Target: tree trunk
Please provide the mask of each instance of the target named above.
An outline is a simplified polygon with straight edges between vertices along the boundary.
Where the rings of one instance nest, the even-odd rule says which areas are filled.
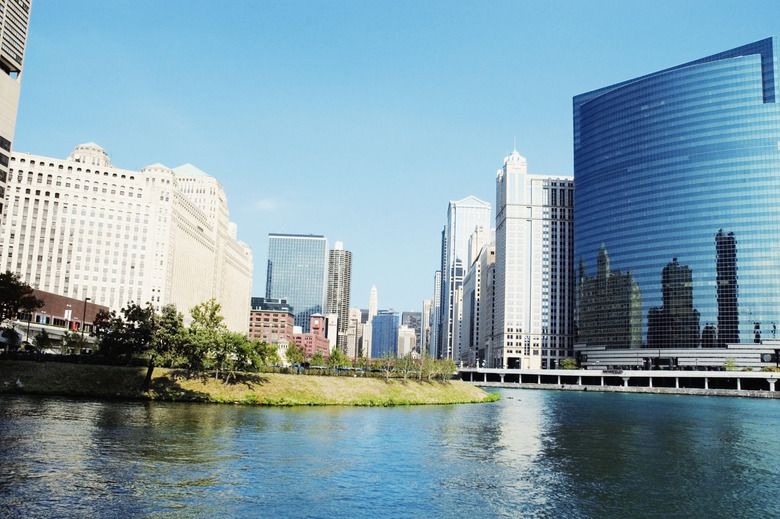
[[[150,356],[146,375],[144,381],[142,385],[142,390],[147,392],[151,384],[152,376],[154,368],[153,356]]]

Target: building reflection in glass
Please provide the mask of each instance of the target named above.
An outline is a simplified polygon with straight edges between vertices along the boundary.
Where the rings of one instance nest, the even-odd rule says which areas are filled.
[[[601,345],[611,348],[637,348],[642,346],[641,326],[642,296],[638,285],[635,281],[631,272],[624,273],[611,270],[609,256],[603,244],[598,255],[597,275],[593,276],[586,276],[584,259],[580,261],[579,272],[578,310],[578,341]]]
[[[718,315],[718,345],[722,347],[739,342],[739,328],[737,298],[737,273],[736,240],[732,231],[725,235],[721,228],[715,237],[716,249],[717,293]]]
[[[686,265],[679,265],[676,257],[662,271],[662,294],[663,306],[650,309],[648,316],[647,346],[651,348],[696,348],[699,343],[699,313],[693,306],[693,279],[691,269]]]

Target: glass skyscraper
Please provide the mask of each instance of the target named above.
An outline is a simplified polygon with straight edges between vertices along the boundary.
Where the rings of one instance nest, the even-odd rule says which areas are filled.
[[[266,298],[286,299],[293,308],[295,326],[300,326],[305,334],[309,332],[310,319],[313,314],[322,314],[325,300],[328,258],[328,242],[324,236],[313,235],[273,234],[269,235],[268,260],[266,286]]]
[[[394,357],[398,354],[398,337],[399,315],[392,310],[383,310],[373,317],[372,322],[372,342],[371,357],[375,359],[388,355]]]
[[[776,338],[776,326],[780,321],[780,106],[778,96],[777,43],[771,38],[577,96],[573,99],[576,196],[575,213],[575,260],[578,264],[577,321],[578,343],[611,348],[642,347],[716,347]]]

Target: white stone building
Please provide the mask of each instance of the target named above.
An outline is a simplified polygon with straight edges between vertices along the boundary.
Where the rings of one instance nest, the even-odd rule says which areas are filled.
[[[413,352],[416,346],[416,334],[414,329],[405,325],[399,325],[398,332],[398,340],[397,353],[398,357],[402,357]]]
[[[230,222],[225,193],[217,180],[189,164],[173,169],[157,164],[143,168],[140,172],[118,169],[111,164],[107,152],[93,143],[79,145],[65,160],[16,152],[12,153],[6,196],[7,216],[0,225],[0,270],[11,270],[35,288],[69,297],[84,299],[119,310],[130,302],[151,303],[158,309],[172,302],[187,318],[193,306],[213,298],[220,302],[228,329],[247,332],[251,297],[252,255],[249,246],[236,240],[237,226]]]
[[[526,160],[516,150],[505,159],[503,166],[496,174],[496,209],[494,295],[494,330],[490,345],[492,357],[489,361],[488,367],[529,368],[550,368],[556,366],[560,359],[573,355],[573,313],[574,291],[573,260],[573,205],[574,179],[570,176],[544,176],[528,174]]]

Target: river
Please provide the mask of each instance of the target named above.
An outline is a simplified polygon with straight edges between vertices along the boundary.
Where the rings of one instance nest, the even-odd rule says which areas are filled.
[[[0,517],[198,517],[393,518],[416,517],[459,518],[526,517],[552,518],[687,517],[780,517],[780,400],[502,389],[499,403],[385,408],[314,407],[310,408],[269,408],[223,405],[145,402],[110,402],[6,395],[0,397]]]

